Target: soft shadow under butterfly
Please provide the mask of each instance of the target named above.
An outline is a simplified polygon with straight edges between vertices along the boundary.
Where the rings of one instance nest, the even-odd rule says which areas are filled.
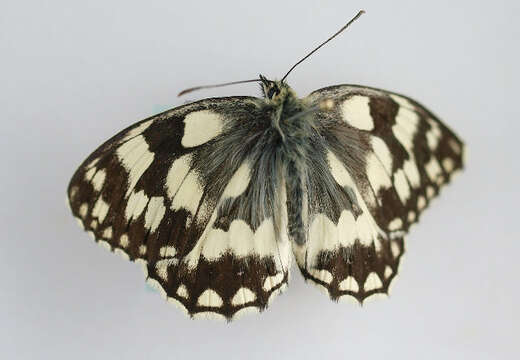
[[[404,251],[403,237],[439,190],[463,164],[463,144],[438,118],[414,100],[391,92],[357,85],[337,85],[315,91],[303,99],[297,97],[284,80],[294,67],[340,33],[361,15],[361,11],[339,31],[292,67],[280,82],[261,77],[253,80],[261,83],[264,98],[242,96],[204,99],[172,109],[132,125],[107,141],[86,159],[73,176],[68,189],[69,202],[74,215],[97,242],[133,261],[143,262],[148,279],[169,301],[178,305],[192,317],[216,317],[230,320],[243,313],[264,310],[274,297],[286,288],[293,254],[304,277],[327,292],[332,300],[354,300],[361,303],[367,298],[387,293]],[[202,88],[234,84],[230,83],[189,89],[182,93]]]

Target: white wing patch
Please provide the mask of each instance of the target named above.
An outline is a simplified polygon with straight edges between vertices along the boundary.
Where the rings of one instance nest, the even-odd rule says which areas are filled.
[[[129,197],[127,203],[125,210],[125,217],[128,221],[133,218],[134,220],[139,217],[144,210],[149,200],[149,198],[145,194],[143,189],[138,192],[132,192]]]
[[[407,178],[412,186],[412,187],[417,188],[419,188],[421,184],[419,171],[415,162],[414,157],[411,156],[411,159],[405,160],[404,164],[403,165],[403,169],[405,173]]]
[[[421,195],[421,196],[418,197],[417,202],[417,208],[420,210],[424,209],[426,205],[426,201],[425,197]]]
[[[341,106],[342,116],[344,121],[350,125],[361,130],[373,130],[374,124],[370,111],[369,102],[370,98],[366,96],[356,95],[345,100]]]
[[[173,162],[168,172],[165,184],[167,193],[171,200],[171,208],[174,210],[185,209],[195,216],[196,212],[203,194],[203,189],[199,179],[195,171],[191,169],[191,155],[184,155]]]
[[[96,202],[92,210],[92,216],[98,219],[99,223],[103,222],[107,214],[109,209],[109,205],[103,200],[101,196],[100,196]]]
[[[380,278],[379,277],[376,272],[371,272],[366,279],[365,283],[364,284],[364,288],[365,292],[368,291],[374,290],[382,287],[383,285]]]
[[[379,159],[381,163],[384,167],[387,173],[388,174],[392,174],[392,165],[393,163],[392,156],[388,147],[384,141],[380,138],[376,136],[371,136],[371,142],[372,148],[374,152]]]
[[[427,141],[429,149],[433,151],[437,149],[440,140],[442,135],[439,124],[429,117],[427,120],[431,128],[426,134]]]
[[[400,123],[393,124],[392,130],[394,135],[403,146],[409,154],[409,155],[413,156],[413,145],[414,131],[410,133],[406,130],[407,129],[400,124],[406,123],[406,118],[401,117]],[[412,129],[409,126],[408,130]],[[396,120],[397,122],[397,117]]]
[[[112,227],[110,227],[106,228],[103,232],[103,238],[110,239],[112,238],[112,234],[113,232]]]
[[[189,172],[191,168],[191,155],[187,154],[175,160],[172,164],[168,172],[166,180],[165,185],[169,198],[172,200],[178,191],[180,186]]]
[[[146,141],[142,135],[139,135],[129,140],[125,143],[119,146],[116,153],[122,164],[128,172],[128,188],[126,194],[127,197],[135,186],[135,185],[145,171],[152,163],[155,155],[150,151]]]
[[[248,288],[244,287],[243,287],[238,290],[234,296],[231,301],[232,305],[237,306],[246,304],[252,302],[256,300],[256,294]]]
[[[102,169],[98,171],[97,172],[92,179],[91,182],[94,189],[94,190],[99,192],[101,190],[105,180],[106,175],[106,171],[103,169]]]
[[[394,218],[388,225],[388,229],[391,231],[395,231],[401,229],[403,224],[402,220],[399,218]]]
[[[444,169],[447,173],[451,173],[455,167],[455,163],[453,159],[449,158],[446,158],[442,160],[442,165]]]
[[[399,197],[402,203],[405,205],[411,194],[410,188],[404,171],[403,169],[398,169],[394,174],[394,186]]]
[[[214,307],[220,307],[223,305],[223,301],[221,297],[215,291],[211,289],[207,289],[200,295],[197,301],[197,302],[199,306]]]
[[[436,158],[432,156],[429,162],[425,165],[425,169],[428,175],[428,176],[432,182],[436,182],[436,181],[442,174],[442,170]]]
[[[359,286],[357,282],[354,277],[350,276],[349,276],[339,283],[339,289],[345,291],[359,292]]]
[[[79,208],[79,211],[78,211],[81,218],[85,218],[87,214],[88,210],[88,204],[86,203],[82,203]]]
[[[174,197],[171,203],[171,208],[174,210],[178,210],[182,208],[186,209],[188,211],[193,215],[195,215],[199,204],[203,194],[203,189],[201,185],[197,175],[194,171],[190,171],[183,181],[177,192]]]
[[[367,157],[366,162],[367,162],[367,166],[366,170],[368,179],[376,195],[380,189],[390,188],[392,185],[390,178],[383,165],[379,159],[374,153],[370,153]]]
[[[120,236],[119,243],[123,248],[127,248],[129,244],[129,239],[127,234],[124,234]]]
[[[159,253],[161,257],[166,258],[170,258],[175,256],[177,252],[174,246],[163,246],[162,248],[161,246]]]
[[[87,172],[86,170],[84,177],[86,181],[91,181],[91,180],[95,174],[97,170],[96,167],[91,167]]]
[[[185,126],[184,131],[184,135],[181,141],[182,146],[188,148],[198,146],[203,144],[218,136],[222,131],[224,125],[221,115],[208,110],[202,110],[200,111],[192,112],[187,115],[184,120]]]
[[[164,199],[161,197],[152,197],[149,201],[147,210],[145,216],[145,228],[150,229],[151,233],[155,232],[163,218],[166,211],[164,204]]]
[[[187,299],[189,298],[189,296],[187,288],[184,284],[181,284],[177,289],[176,294],[181,297]]]
[[[247,188],[249,184],[250,180],[250,167],[248,162],[244,160],[244,162],[235,173],[226,187],[223,194],[223,198],[227,198],[230,197],[235,198],[241,195]]]

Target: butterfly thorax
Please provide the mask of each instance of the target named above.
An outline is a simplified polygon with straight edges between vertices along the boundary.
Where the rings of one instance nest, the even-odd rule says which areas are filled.
[[[263,89],[267,106],[272,107],[271,126],[278,131],[284,143],[300,140],[309,136],[312,131],[313,125],[313,120],[312,116],[308,116],[308,106],[302,100],[298,98],[295,92],[286,84],[282,82],[274,81]]]

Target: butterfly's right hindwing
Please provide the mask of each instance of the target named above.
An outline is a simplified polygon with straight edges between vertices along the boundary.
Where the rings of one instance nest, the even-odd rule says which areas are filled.
[[[190,315],[205,315],[229,318],[239,313],[266,308],[270,298],[283,289],[287,280],[290,256],[286,227],[285,195],[273,179],[281,179],[276,167],[261,167],[256,164],[270,164],[277,159],[264,159],[269,153],[256,148],[269,125],[266,113],[257,98],[235,97],[204,100],[176,108],[143,121],[123,131],[105,143],[86,160],[75,173],[68,188],[69,202],[74,215],[85,229],[99,242],[116,252],[145,263],[149,279],[172,302],[182,305]]]

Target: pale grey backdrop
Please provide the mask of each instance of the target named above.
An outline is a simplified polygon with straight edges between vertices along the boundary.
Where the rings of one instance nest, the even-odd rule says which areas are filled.
[[[502,358],[517,353],[519,308],[518,154],[519,136],[518,74],[519,4],[514,1],[233,1],[147,1],[3,1],[0,10],[0,119],[1,123],[0,216],[2,237],[0,244],[0,351],[4,359],[116,359],[233,358],[270,359],[289,358],[410,359]],[[362,7],[368,12],[347,32],[293,72],[288,81],[301,96],[323,86],[341,83],[365,84],[411,95],[433,110],[469,144],[467,171],[442,193],[408,237],[407,253],[391,298],[362,307],[335,303],[304,282],[295,270],[289,289],[260,316],[249,316],[231,324],[189,320],[145,286],[140,268],[99,247],[77,226],[65,204],[65,188],[74,170],[101,142],[135,121],[184,102],[175,96],[180,89],[195,85],[252,78],[259,73],[278,78],[305,52],[334,32]],[[192,94],[191,99],[213,96],[259,94],[254,84]]]

